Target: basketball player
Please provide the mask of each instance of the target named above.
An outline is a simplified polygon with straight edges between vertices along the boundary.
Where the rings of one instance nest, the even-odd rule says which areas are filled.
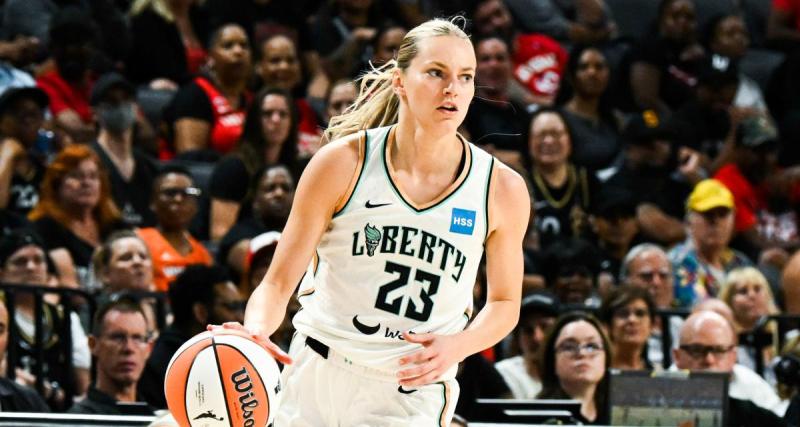
[[[449,425],[459,390],[454,378],[458,363],[468,356],[493,345],[513,330],[519,314],[522,274],[522,241],[530,210],[527,190],[521,176],[457,135],[474,93],[475,54],[468,36],[451,21],[431,20],[413,29],[405,36],[396,60],[364,77],[357,102],[342,115],[334,118],[326,134],[330,141],[312,159],[299,182],[291,214],[267,274],[248,302],[244,327],[279,360],[290,364],[283,370],[283,390],[275,426],[360,425]],[[302,308],[293,319],[297,332],[287,355],[267,339],[280,326],[288,301],[302,277],[298,295]],[[470,324],[473,283],[484,250],[487,256],[488,296],[485,307]],[[222,328],[243,328],[237,324],[225,324]]]

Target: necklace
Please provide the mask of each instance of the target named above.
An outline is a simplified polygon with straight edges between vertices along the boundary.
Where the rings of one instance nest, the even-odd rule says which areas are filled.
[[[533,169],[532,173],[535,184],[540,190],[545,200],[555,209],[562,209],[571,199],[575,189],[577,180],[574,167],[570,165],[568,166],[567,183],[567,188],[565,193],[559,201],[555,199],[550,192],[548,186],[537,169]]]

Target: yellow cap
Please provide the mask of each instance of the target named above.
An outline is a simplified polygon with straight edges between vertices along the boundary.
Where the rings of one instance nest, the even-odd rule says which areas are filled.
[[[703,212],[716,208],[722,207],[730,209],[734,209],[734,199],[732,193],[719,181],[715,179],[706,179],[697,184],[689,196],[687,203],[687,209],[692,211]]]

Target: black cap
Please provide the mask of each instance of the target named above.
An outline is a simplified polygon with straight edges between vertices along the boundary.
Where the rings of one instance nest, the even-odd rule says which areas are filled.
[[[6,235],[0,236],[0,265],[5,264],[6,260],[10,257],[17,251],[25,246],[34,245],[43,249],[46,250],[44,243],[36,232],[28,228],[21,228],[13,231]]]
[[[625,143],[635,145],[647,145],[656,140],[665,140],[672,141],[676,136],[676,132],[663,121],[655,111],[651,110],[647,110],[635,114],[629,119],[622,132],[622,138]]]
[[[636,213],[637,202],[632,192],[624,188],[612,186],[604,185],[594,198],[591,208],[591,212],[596,216],[603,218],[625,218],[634,217]]]
[[[560,303],[557,297],[549,291],[545,290],[536,290],[524,297],[521,302],[521,317],[535,314],[556,317],[560,314]]]
[[[0,96],[0,115],[5,113],[7,109],[11,107],[17,100],[25,98],[31,99],[39,105],[43,109],[48,107],[49,103],[49,98],[45,92],[39,88],[34,86],[28,87],[13,87],[6,90]]]
[[[135,88],[125,77],[118,73],[114,72],[110,72],[103,75],[96,81],[92,89],[90,97],[90,104],[94,106],[99,104],[111,89],[120,88],[126,91],[129,95],[134,96],[135,94]]]

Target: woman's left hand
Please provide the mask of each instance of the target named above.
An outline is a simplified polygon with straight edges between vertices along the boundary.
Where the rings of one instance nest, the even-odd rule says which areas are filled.
[[[424,348],[412,354],[400,358],[401,369],[397,374],[400,385],[404,387],[415,387],[434,383],[453,366],[462,361],[466,356],[460,354],[457,339],[452,335],[440,335],[428,333],[414,334],[403,331],[403,337],[407,342],[421,344]]]

